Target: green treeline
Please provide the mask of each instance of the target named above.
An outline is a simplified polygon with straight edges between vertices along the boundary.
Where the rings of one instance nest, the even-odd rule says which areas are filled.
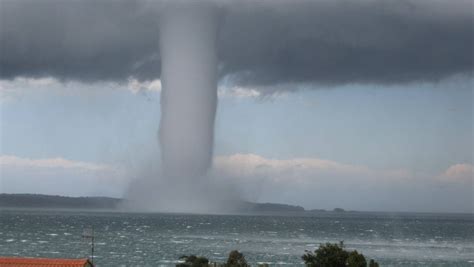
[[[356,250],[352,251],[345,251],[343,241],[338,244],[330,244],[332,243],[321,244],[314,252],[308,251],[302,256],[302,259],[307,266],[316,267],[379,267],[379,264],[372,259],[368,262],[364,255],[360,253]],[[218,267],[248,267],[250,266],[245,259],[244,255],[235,250],[230,252],[226,263],[212,263],[205,257],[192,255],[188,256],[183,256],[179,258],[185,262],[175,265],[178,267],[209,267],[213,266]],[[269,266],[266,264],[261,264],[260,267]]]

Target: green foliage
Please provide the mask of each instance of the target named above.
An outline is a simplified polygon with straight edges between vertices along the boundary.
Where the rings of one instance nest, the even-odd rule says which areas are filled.
[[[356,249],[355,251],[350,252],[348,257],[347,260],[347,266],[352,267],[367,267],[367,262],[363,254],[359,254]]]
[[[184,263],[180,263],[175,266],[177,267],[208,267],[209,265],[209,261],[207,258],[199,256],[192,255],[188,256],[184,255],[185,256],[180,257],[180,259],[185,261]]]
[[[318,267],[367,267],[367,262],[365,257],[356,250],[350,251],[345,250],[343,241],[338,244],[325,243],[325,245],[321,244],[314,252],[307,251],[307,253],[302,256],[302,258],[307,266]],[[179,257],[185,262],[175,265],[178,267],[209,267],[213,266],[226,267],[250,267],[243,254],[236,250],[230,252],[226,263],[210,263],[206,257],[192,255]],[[369,263],[368,267],[379,267],[378,263],[371,259]],[[260,264],[259,267],[264,267],[269,266],[266,264]]]
[[[348,256],[349,253],[343,249],[343,242],[340,242],[340,244],[336,244],[326,243],[325,245],[321,245],[314,253],[308,252],[302,256],[302,258],[306,264],[306,265],[310,266],[319,267],[345,267]]]
[[[379,264],[372,259],[371,259],[369,263],[369,267],[379,267]]]
[[[342,241],[338,244],[327,243],[324,245],[321,244],[318,249],[313,252],[306,251],[308,252],[302,256],[302,258],[307,266],[318,267],[347,267],[345,266],[354,267],[367,267],[367,262],[364,256],[356,251],[348,251],[344,250],[344,245]],[[378,267],[378,263],[371,259],[369,267]]]
[[[232,250],[234,251],[231,251],[228,257],[227,263],[224,265],[227,267],[248,267],[251,265],[248,265],[245,258],[243,254],[236,250]]]
[[[200,257],[193,255],[180,257],[181,260],[184,260],[184,263],[180,263],[175,266],[180,267],[208,267],[212,266],[227,267],[251,267],[247,263],[245,258],[243,254],[236,250],[230,252],[228,259],[226,263],[210,263],[208,259],[204,257]]]

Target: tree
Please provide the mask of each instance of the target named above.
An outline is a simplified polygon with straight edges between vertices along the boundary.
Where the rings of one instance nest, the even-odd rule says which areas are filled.
[[[251,265],[248,265],[245,258],[243,254],[236,250],[232,250],[234,251],[231,251],[228,257],[227,263],[224,265],[227,267],[248,267]]]
[[[348,257],[347,260],[347,266],[352,267],[367,267],[367,262],[363,254],[359,254],[356,249],[355,251],[350,252]]]
[[[372,259],[371,259],[369,263],[369,267],[379,267],[379,264]]]
[[[184,255],[185,256],[180,257],[180,259],[185,261],[184,263],[180,263],[175,266],[177,267],[208,267],[209,265],[209,261],[207,258],[199,256],[192,255],[188,256]]]
[[[318,249],[314,253],[308,252],[302,256],[302,258],[306,265],[310,266],[319,267],[345,267],[346,263],[349,253],[343,249],[344,246],[342,240],[339,244],[335,244],[327,243],[324,245],[320,245]]]
[[[338,244],[325,243],[325,245],[321,244],[318,249],[313,252],[306,251],[308,252],[302,256],[302,258],[307,266],[318,267],[347,267],[345,266],[354,267],[367,267],[367,262],[363,254],[358,253],[356,250],[352,251],[344,250],[344,245],[342,241]],[[378,267],[378,263],[371,259],[369,267]]]

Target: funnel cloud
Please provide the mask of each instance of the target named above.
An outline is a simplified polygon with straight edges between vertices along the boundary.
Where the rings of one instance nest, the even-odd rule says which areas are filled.
[[[151,172],[141,176],[147,178],[133,185],[130,196],[131,200],[137,203],[139,208],[149,207],[153,210],[207,212],[215,212],[219,207],[212,203],[223,203],[213,198],[225,199],[216,195],[215,191],[223,191],[217,188],[206,174],[212,164],[214,124],[217,102],[217,61],[216,46],[218,26],[218,11],[215,5],[211,3],[200,3],[198,4],[173,4],[166,7],[161,14],[159,28],[159,43],[161,58],[161,80],[162,84],[161,101],[161,117],[159,135],[159,139],[161,147],[162,169],[161,173]],[[161,175],[161,180],[156,178]]]
[[[163,89],[161,97],[161,106],[162,114],[159,133],[164,171],[164,175],[176,179],[185,179],[205,175],[211,163],[212,155],[214,122],[217,102],[217,61],[216,48],[217,26],[217,10],[213,4],[197,4],[170,6],[166,8],[160,20],[160,30],[161,78]]]

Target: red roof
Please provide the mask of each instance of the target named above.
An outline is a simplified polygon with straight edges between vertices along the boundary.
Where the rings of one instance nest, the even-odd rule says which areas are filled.
[[[41,258],[29,258],[7,257],[0,257],[0,267],[10,267],[14,266],[23,267],[86,267],[93,266],[88,259],[63,259]]]

